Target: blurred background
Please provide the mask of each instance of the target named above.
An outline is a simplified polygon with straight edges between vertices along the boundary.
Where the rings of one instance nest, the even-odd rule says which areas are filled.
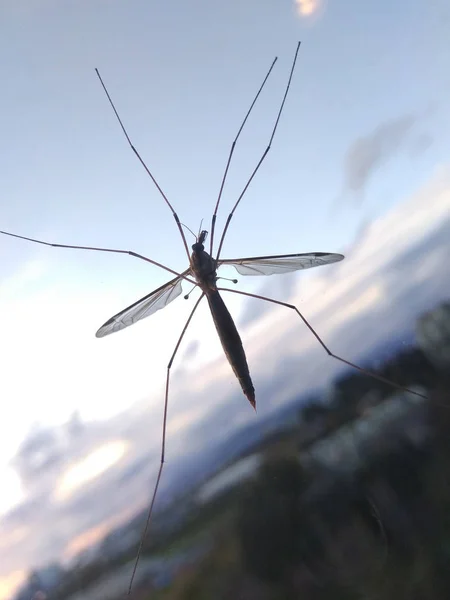
[[[226,360],[205,302],[196,312],[172,368],[165,466],[150,533],[146,538],[132,593],[134,599],[321,599],[386,598],[443,599],[449,597],[450,419],[450,10],[445,0],[371,3],[288,0],[186,2],[7,0],[0,2],[0,108],[0,229],[51,242],[134,250],[179,272],[187,268],[187,258],[170,211],[130,150],[94,73],[99,68],[133,141],[179,215],[192,230],[208,229],[229,149],[246,112],[275,55],[279,59],[237,145],[218,218],[219,230],[267,145],[287,81],[297,42],[302,40],[296,71],[272,148],[234,216],[223,249],[222,258],[305,252],[342,252],[343,262],[301,273],[263,278],[239,277],[238,289],[295,304],[334,352],[426,397],[414,395],[348,368],[324,352],[296,313],[280,306],[230,293],[222,294],[241,334],[256,391],[257,414],[252,410]],[[159,466],[166,367],[198,291],[123,332],[98,340],[94,333],[109,317],[171,278],[167,272],[125,255],[51,248],[0,236],[0,309],[2,317],[0,352],[0,599],[17,600],[114,600],[125,595]],[[231,267],[219,275],[236,277]]]

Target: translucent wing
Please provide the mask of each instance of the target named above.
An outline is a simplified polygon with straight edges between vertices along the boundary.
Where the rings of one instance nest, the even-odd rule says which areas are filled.
[[[271,256],[242,258],[240,259],[220,259],[217,266],[226,265],[233,266],[242,275],[266,275],[279,274],[291,272],[298,270],[311,268],[336,262],[343,260],[344,256],[340,254],[326,253],[315,252],[317,253],[294,254]]]
[[[166,306],[181,294],[182,290],[182,277],[178,276],[118,313],[105,322],[96,333],[96,337],[100,338],[123,329],[152,314]],[[191,269],[187,269],[182,275],[188,275]]]

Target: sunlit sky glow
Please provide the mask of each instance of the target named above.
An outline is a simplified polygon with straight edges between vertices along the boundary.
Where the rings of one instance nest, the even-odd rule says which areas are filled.
[[[309,18],[316,14],[319,11],[324,0],[294,0],[297,8],[298,14],[301,17]]]
[[[346,261],[293,278],[239,278],[239,289],[296,302],[326,336],[357,360],[359,351],[356,326],[379,311],[386,317],[373,339],[391,330],[400,316],[405,286],[426,283],[442,262],[442,249],[434,248],[411,270],[390,271],[386,266],[445,222],[450,213],[450,16],[446,1],[411,0],[407,3],[310,0],[148,3],[143,0],[74,2],[7,0],[0,4],[0,63],[2,74],[0,154],[1,210],[0,229],[54,242],[132,249],[180,271],[188,265],[171,214],[128,147],[93,71],[98,66],[133,140],[183,221],[196,232],[203,217],[206,230],[232,139],[275,54],[280,58],[236,149],[218,220],[220,228],[265,147],[284,89],[297,40],[302,40],[297,69],[273,147],[232,221],[222,256],[231,257],[314,251],[344,252]],[[105,339],[95,339],[95,331],[109,317],[170,278],[167,273],[128,256],[47,248],[0,236],[0,308],[2,316],[0,396],[5,409],[0,422],[0,540],[11,540],[7,549],[0,545],[0,598],[7,598],[28,567],[88,547],[130,510],[145,504],[148,480],[133,481],[113,499],[106,493],[111,477],[151,454],[146,477],[156,470],[166,365],[196,296],[178,300],[146,321]],[[169,409],[167,478],[176,471],[176,458],[198,451],[208,437],[188,435],[221,405],[232,407],[233,418],[213,428],[216,437],[250,418],[245,399],[224,357],[206,304],[196,313],[174,365]],[[283,308],[265,308],[231,293],[224,296],[242,334],[259,399],[258,416],[313,383],[317,368],[331,375],[336,367],[322,361],[315,342]],[[56,506],[71,516],[84,493],[96,509],[55,524],[51,547],[43,525],[51,523]],[[287,370],[297,358],[305,373],[287,379],[277,397],[266,391],[279,376],[281,357]],[[229,268],[222,275],[237,276]]]
[[[97,477],[103,473],[117,462],[127,451],[127,444],[122,441],[115,441],[100,447],[73,465],[63,474],[57,487],[54,496],[56,501],[64,501],[73,493],[88,482]]]

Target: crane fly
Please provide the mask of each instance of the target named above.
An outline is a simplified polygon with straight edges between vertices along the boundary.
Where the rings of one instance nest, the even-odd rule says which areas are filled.
[[[141,552],[149,527],[165,461],[167,417],[171,368],[180,345],[194,314],[202,299],[206,297],[224,352],[241,386],[243,392],[252,406],[256,409],[256,396],[241,338],[220,293],[226,291],[284,306],[296,313],[328,355],[350,367],[392,386],[424,398],[419,392],[409,389],[364,368],[332,352],[302,313],[292,304],[255,294],[217,286],[218,277],[217,270],[224,265],[234,267],[240,275],[249,276],[282,274],[339,262],[344,259],[343,254],[318,252],[232,259],[221,259],[221,253],[225,237],[232,218],[245,193],[268,153],[275,135],[290,87],[300,46],[300,41],[297,46],[284,93],[267,146],[258,161],[227,218],[214,257],[214,241],[217,215],[229,169],[237,141],[258,98],[277,60],[273,61],[243,120],[231,146],[211,221],[209,252],[204,249],[208,233],[205,229],[200,231],[190,253],[181,221],[156,179],[133,144],[97,68],[96,73],[129,146],[153,182],[161,196],[171,211],[180,233],[189,262],[189,266],[182,274],[150,258],[129,250],[53,243],[0,230],[2,234],[48,246],[125,254],[144,260],[175,275],[171,280],[110,318],[97,331],[96,336],[100,338],[121,330],[164,308],[181,294],[183,282],[188,282],[201,289],[201,294],[191,311],[176,344],[167,366],[162,432],[160,464],[146,520],[129,585],[127,596],[131,595],[133,582]]]
[[[242,275],[267,275],[275,273],[285,273],[340,261],[344,258],[341,254],[319,253],[296,254],[221,260],[212,258],[203,248],[208,232],[203,229],[192,247],[190,266],[186,271],[110,318],[96,333],[96,337],[103,337],[127,327],[166,306],[181,294],[183,279],[193,274],[196,285],[201,289],[201,295],[194,307],[189,320],[203,297],[207,299],[216,329],[226,356],[250,404],[256,409],[255,391],[251,378],[243,345],[235,324],[220,294],[216,283],[218,279],[217,268],[223,265],[233,266]]]

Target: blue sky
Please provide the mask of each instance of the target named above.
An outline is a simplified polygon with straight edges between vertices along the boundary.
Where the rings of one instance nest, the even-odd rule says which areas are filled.
[[[231,142],[242,118],[275,54],[280,58],[238,146],[218,223],[222,223],[265,147],[281,99],[297,40],[302,40],[298,64],[283,117],[270,154],[232,221],[223,257],[314,251],[348,252],[366,224],[382,223],[383,239],[395,249],[397,207],[430,186],[450,162],[450,12],[444,1],[396,3],[327,2],[317,9],[315,18],[305,18],[292,0],[181,2],[109,1],[3,0],[0,4],[0,69],[2,74],[0,160],[1,229],[54,242],[132,249],[181,271],[187,261],[170,213],[125,142],[93,70],[98,66],[132,138],[183,221],[195,231],[203,217],[207,226]],[[61,426],[77,410],[84,421],[102,423],[143,400],[152,408],[145,414],[152,426],[159,422],[166,363],[191,305],[181,299],[152,318],[119,334],[98,341],[93,334],[107,318],[168,279],[164,272],[129,257],[44,248],[2,236],[0,243],[0,306],[3,318],[0,393],[9,409],[0,426],[0,476],[9,491],[0,507],[3,514],[33,494],[10,463],[25,438],[37,428]],[[180,390],[174,378],[174,407],[187,388],[195,409],[185,421],[173,413],[172,430],[186,426],[206,407],[194,404],[210,381],[220,381],[217,398],[240,391],[222,353],[205,306],[194,320],[184,348],[199,340],[198,351],[178,362]],[[362,276],[368,264],[357,261],[353,272],[331,265],[322,274],[300,275],[295,282],[299,302],[308,297],[312,311],[327,299],[330,315],[323,325],[344,309],[323,282],[341,290],[343,276]],[[267,322],[242,320],[244,344],[255,344],[262,357],[270,336],[270,314]],[[226,300],[237,319],[250,313],[252,305],[231,294]],[[265,282],[239,278],[240,290],[257,291]],[[6,590],[16,569],[11,568],[0,581]],[[375,290],[364,299],[372,305],[378,296]],[[243,399],[235,410],[247,410]]]

